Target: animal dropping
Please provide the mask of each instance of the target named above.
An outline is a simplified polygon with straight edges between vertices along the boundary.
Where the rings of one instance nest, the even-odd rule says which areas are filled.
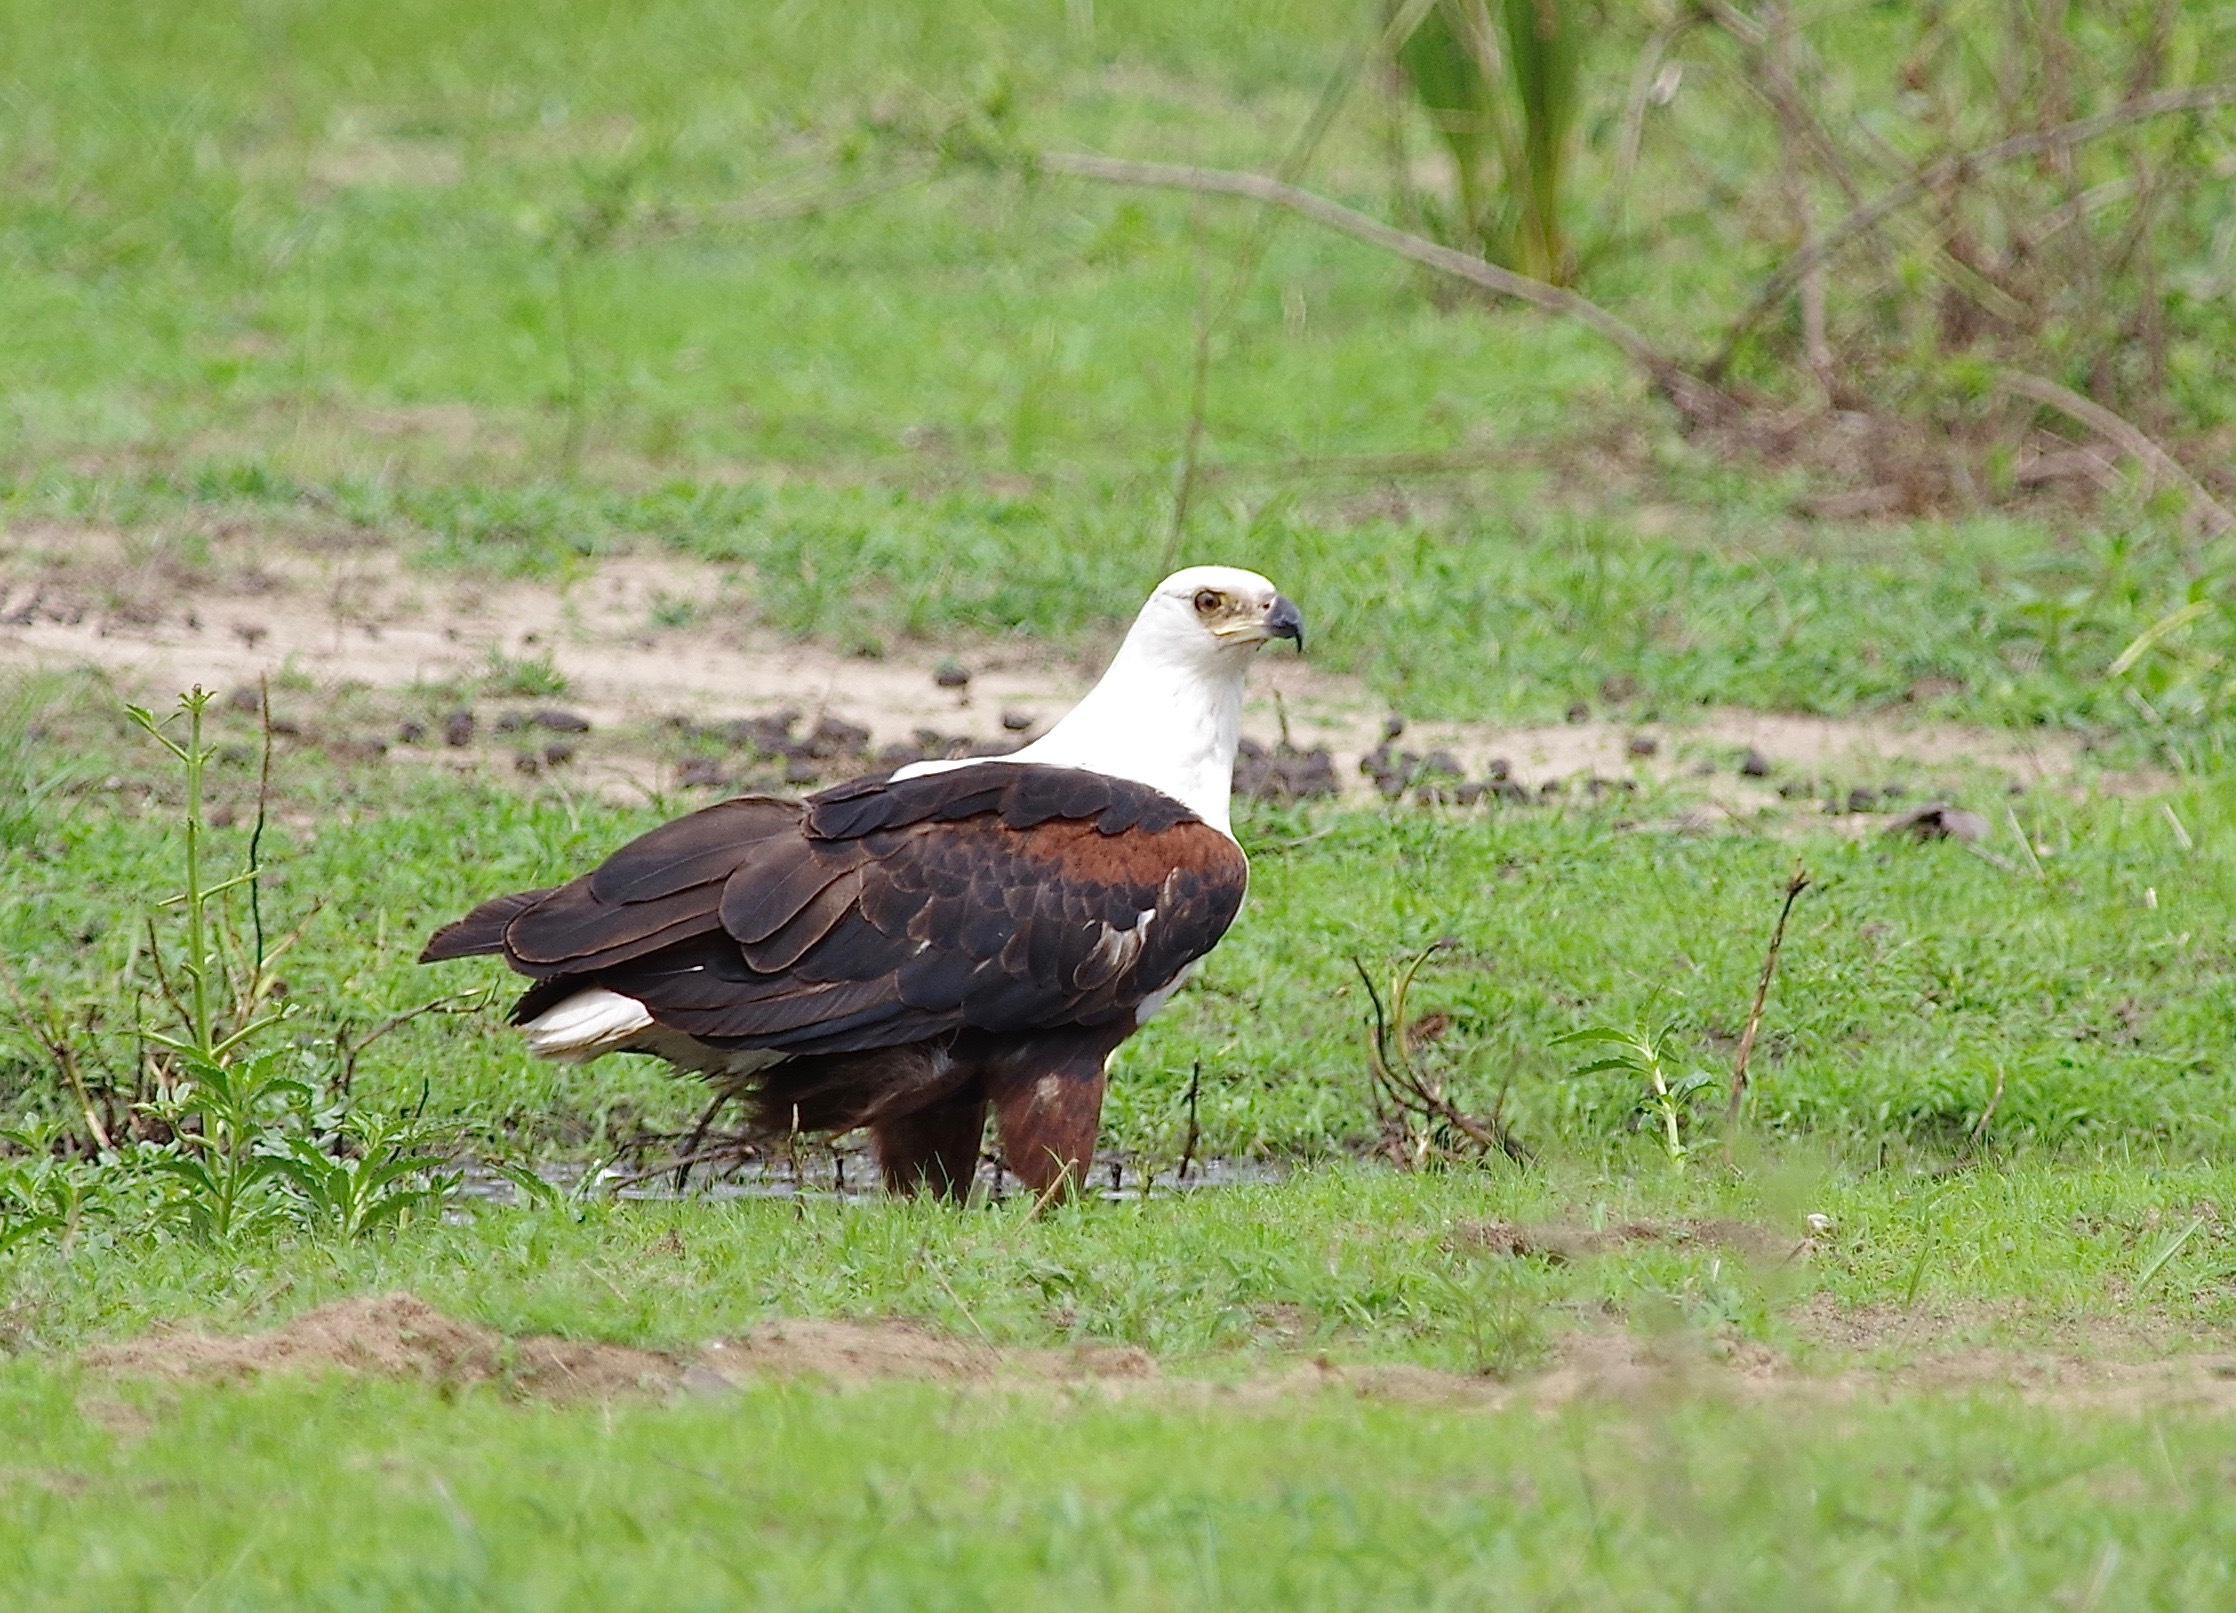
[[[1261,575],[1203,566],[1169,576],[1148,599],[1101,681],[1042,738],[1006,755],[922,760],[795,800],[762,795],[728,799],[649,832],[568,884],[496,897],[431,937],[421,961],[496,954],[533,982],[511,1011],[536,1054],[575,1063],[620,1051],[653,1054],[738,1092],[765,1137],[869,1128],[888,1188],[962,1199],[972,1180],[989,1107],[996,1118],[1006,1165],[1036,1194],[1076,1191],[1092,1158],[1111,1053],[1164,1004],[1236,918],[1248,870],[1229,823],[1245,672],[1256,649],[1276,638],[1303,644],[1301,615]],[[856,750],[867,735],[819,731],[837,749]]]

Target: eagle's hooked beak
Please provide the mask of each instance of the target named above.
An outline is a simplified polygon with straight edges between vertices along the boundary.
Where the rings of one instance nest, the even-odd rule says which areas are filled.
[[[1300,610],[1295,603],[1286,597],[1276,594],[1269,608],[1265,623],[1266,638],[1271,639],[1286,638],[1293,641],[1301,654],[1304,648],[1304,626]]]

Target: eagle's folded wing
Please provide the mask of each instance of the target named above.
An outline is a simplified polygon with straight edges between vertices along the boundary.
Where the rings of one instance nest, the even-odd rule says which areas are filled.
[[[576,990],[600,987],[640,1002],[658,1024],[717,1045],[811,1054],[889,1047],[964,1028],[1000,1033],[1111,1022],[1128,1015],[1214,945],[1240,909],[1247,867],[1235,842],[1156,790],[1075,769],[989,762],[903,781],[861,780],[797,803],[754,797],[725,802],[640,836],[592,873],[554,890],[501,898],[435,935],[428,958],[501,950],[513,968],[540,981],[514,1010],[517,1021],[548,1009]]]

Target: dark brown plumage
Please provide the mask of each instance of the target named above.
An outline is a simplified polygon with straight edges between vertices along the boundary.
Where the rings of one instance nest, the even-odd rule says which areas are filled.
[[[993,761],[903,781],[860,779],[797,802],[754,796],[724,802],[648,832],[569,884],[498,897],[431,937],[422,961],[496,953],[533,982],[511,1015],[523,1025],[599,988],[641,1005],[648,1020],[570,1054],[644,1050],[741,1085],[766,1133],[872,1128],[889,1185],[961,1195],[972,1177],[987,1106],[994,1106],[1008,1165],[1036,1191],[1079,1180],[1092,1153],[1108,1056],[1232,923],[1243,896],[1247,865],[1236,843],[1167,795],[1127,780],[1070,768]]]

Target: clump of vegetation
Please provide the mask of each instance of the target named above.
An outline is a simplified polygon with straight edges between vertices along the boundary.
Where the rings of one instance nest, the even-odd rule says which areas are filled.
[[[268,945],[261,899],[264,794],[240,870],[213,878],[204,805],[205,775],[217,751],[203,731],[212,693],[196,687],[167,721],[144,707],[126,707],[127,715],[175,762],[183,794],[178,820],[182,885],[144,914],[146,943],[115,986],[129,999],[135,1053],[121,1113],[113,1080],[98,1103],[86,1075],[99,1057],[101,1014],[92,1004],[65,1010],[49,995],[32,1004],[10,974],[6,982],[21,1020],[52,1061],[69,1098],[73,1121],[34,1113],[0,1135],[12,1156],[0,1160],[0,1248],[42,1234],[67,1244],[95,1217],[126,1233],[176,1229],[216,1243],[275,1222],[342,1237],[356,1237],[446,1199],[458,1181],[427,1148],[433,1134],[416,1119],[374,1116],[353,1108],[343,1079],[366,1041],[339,1035],[287,1043],[276,1035],[298,1018],[272,966],[301,931]],[[270,734],[267,720],[262,778],[269,789]],[[175,917],[167,938],[157,916],[167,909]]]
[[[1575,322],[1617,346],[1706,440],[1858,483],[1825,506],[1835,514],[1914,513],[2009,503],[2058,484],[2118,490],[2120,460],[2189,528],[2221,536],[2235,531],[2209,434],[2229,421],[2224,392],[2207,379],[2231,335],[2224,297],[2232,238],[2221,209],[2236,84],[2203,76],[2221,26],[2181,7],[2140,0],[2092,8],[1843,7],[1803,20],[1779,0],[1650,8],[1616,28],[1591,30],[1570,0],[1419,0],[1390,10],[1381,42],[1451,161],[1451,201],[1424,200],[1393,126],[1397,228],[1300,186],[1301,162],[1273,176],[1058,154],[1041,167],[1076,178],[1234,195],[1285,208],[1434,270]],[[1599,236],[1579,253],[1568,245],[1568,192],[1594,182],[1602,199]],[[1631,206],[1655,107],[1665,184],[1649,204]],[[1593,301],[1596,261],[1608,282],[1650,287],[1663,304],[1627,310]],[[1673,321],[1665,290],[1672,277],[1695,279],[1705,294]],[[1589,120],[1597,137],[1594,169],[1579,182],[1577,126]],[[1340,79],[1296,149],[1315,149],[1346,80]]]
[[[514,657],[493,649],[489,656],[487,670],[481,681],[482,690],[489,695],[528,698],[560,696],[568,692],[569,682],[548,650]]]
[[[1451,1023],[1449,1015],[1413,1016],[1410,1010],[1411,989],[1424,964],[1452,943],[1442,938],[1393,971],[1388,988],[1388,1006],[1361,962],[1351,961],[1368,997],[1372,1017],[1367,1056],[1380,1135],[1379,1153],[1398,1165],[1416,1169],[1431,1163],[1500,1153],[1520,1164],[1534,1156],[1505,1123],[1505,1105],[1511,1082],[1504,1083],[1489,1114],[1474,1114],[1452,1095],[1449,1070],[1438,1067],[1430,1050],[1442,1040]]]
[[[1566,226],[1568,182],[1580,96],[1585,20],[1574,0],[1434,0],[1398,51],[1401,68],[1453,164],[1456,194],[1450,209],[1432,220],[1439,236],[1542,281],[1566,285],[1577,269]]]
[[[2211,27],[2174,5],[2128,0],[2094,7],[1919,8],[1815,31],[1782,5],[1704,4],[1694,16],[1719,36],[1736,80],[1771,124],[1777,159],[1758,168],[1732,212],[1756,261],[1772,264],[1730,318],[1701,374],[1796,394],[1792,376],[1834,410],[1904,420],[1934,432],[1939,451],[1908,437],[1872,472],[1902,493],[1901,504],[1982,502],[2057,480],[2101,479],[2124,457],[2194,525],[2226,532],[2228,513],[2156,438],[2185,441],[2226,421],[2226,398],[2202,379],[2230,335],[2223,299],[2197,293],[2225,276],[2229,237],[2219,207],[2236,85],[2205,76]],[[2078,435],[2062,446],[2042,425]]]

